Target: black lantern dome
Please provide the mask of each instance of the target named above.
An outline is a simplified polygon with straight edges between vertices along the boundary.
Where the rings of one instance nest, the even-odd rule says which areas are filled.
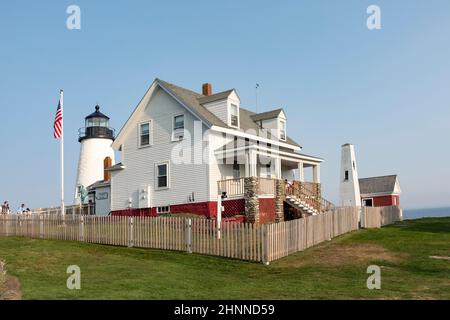
[[[109,139],[114,140],[114,129],[109,127],[109,117],[100,112],[100,106],[96,105],[95,112],[85,117],[85,127],[79,130],[79,142],[85,139],[96,138]]]

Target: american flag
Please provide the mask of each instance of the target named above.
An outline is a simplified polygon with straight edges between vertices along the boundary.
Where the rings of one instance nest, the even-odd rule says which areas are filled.
[[[61,95],[59,100],[58,107],[56,113],[54,124],[54,138],[56,139],[60,139],[62,135],[62,123],[63,117],[61,101]]]

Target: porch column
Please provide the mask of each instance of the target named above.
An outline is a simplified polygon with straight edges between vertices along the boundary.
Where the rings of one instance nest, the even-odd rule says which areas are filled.
[[[250,150],[249,153],[249,163],[250,171],[249,169],[250,177],[257,177],[257,154],[255,150]]]
[[[275,178],[277,179],[281,179],[282,177],[281,162],[281,158],[277,157],[278,158],[274,158],[274,162]]]
[[[318,164],[313,166],[313,182],[318,183],[320,183],[320,165]]]
[[[304,169],[304,165],[303,161],[301,161],[298,163],[299,175],[299,180],[300,182],[304,182],[305,180]]]
[[[244,176],[246,177],[250,177],[250,165],[249,152],[246,152],[245,155],[245,169]]]

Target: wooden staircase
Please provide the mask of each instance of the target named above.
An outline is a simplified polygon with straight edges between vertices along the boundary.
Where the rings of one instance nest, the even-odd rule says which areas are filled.
[[[285,202],[294,208],[300,211],[309,215],[317,215],[335,209],[335,206],[329,201],[323,198],[317,190],[313,190],[305,185],[295,186],[289,183],[286,187],[286,198]]]
[[[295,208],[304,212],[312,215],[316,215],[319,214],[319,211],[311,205],[307,203],[307,202],[300,199],[295,196],[286,196],[286,202],[288,203]]]

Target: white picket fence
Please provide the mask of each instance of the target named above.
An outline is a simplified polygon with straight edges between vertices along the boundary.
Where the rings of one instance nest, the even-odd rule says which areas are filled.
[[[273,261],[297,252],[302,251],[308,248],[338,236],[358,229],[358,222],[359,208],[350,208],[341,208],[322,214],[280,223],[267,225],[267,261]]]
[[[392,224],[403,219],[402,209],[397,206],[388,206],[384,207],[362,207],[361,223],[362,228],[380,228],[386,225]]]
[[[85,242],[109,245],[181,251],[268,263],[354,230],[358,229],[359,212],[361,208],[339,208],[323,214],[285,222],[263,225],[258,225],[246,223],[222,222],[220,231],[215,220],[172,217],[131,217],[67,215],[63,216],[56,214],[12,215],[0,215],[0,236],[20,236],[44,239],[81,241]],[[387,210],[368,210],[365,214],[365,219],[377,221],[384,225],[398,220],[394,209]],[[378,221],[374,216],[379,215]],[[371,223],[377,227],[376,223]]]

